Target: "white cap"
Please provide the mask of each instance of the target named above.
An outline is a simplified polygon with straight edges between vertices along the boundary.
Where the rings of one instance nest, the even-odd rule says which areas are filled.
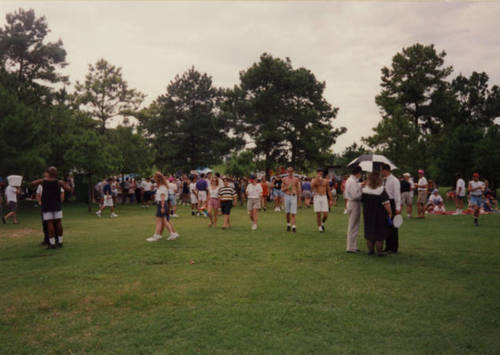
[[[411,176],[410,173],[407,172],[402,175],[405,176],[410,177]]]

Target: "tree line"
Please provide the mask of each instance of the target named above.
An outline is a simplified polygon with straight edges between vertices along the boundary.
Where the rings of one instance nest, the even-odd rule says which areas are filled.
[[[438,53],[432,45],[416,44],[395,55],[390,67],[382,68],[381,93],[375,98],[382,117],[372,136],[363,138],[339,154],[332,153],[332,146],[347,129],[334,124],[339,110],[323,97],[326,84],[305,68],[295,68],[289,58],[277,58],[267,53],[262,54],[257,62],[240,72],[238,84],[231,88],[219,88],[214,85],[211,76],[192,67],[169,82],[164,93],[145,106],[145,94],[128,86],[120,68],[103,59],[89,65],[85,79],[72,83],[62,73],[67,64],[63,41],[49,42],[46,37],[50,30],[45,17],[37,17],[33,10],[20,9],[5,16],[5,23],[0,31],[0,177],[15,173],[35,178],[47,165],[55,165],[65,173],[72,171],[91,178],[121,173],[150,174],[153,168],[171,172],[182,171],[224,163],[229,173],[240,175],[255,169],[270,169],[289,164],[304,172],[310,171],[318,166],[345,164],[350,157],[361,152],[375,151],[385,154],[404,170],[414,171],[421,166],[448,182],[455,172],[469,173],[476,169],[499,181],[498,123],[494,120],[500,116],[500,91],[496,85],[491,86],[486,73],[473,73],[469,78],[459,75],[450,80],[453,68],[444,64],[445,52]]]

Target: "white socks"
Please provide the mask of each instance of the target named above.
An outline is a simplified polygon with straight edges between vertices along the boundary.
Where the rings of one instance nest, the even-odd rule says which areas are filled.
[[[51,246],[55,245],[55,238],[49,238],[49,241],[50,245],[53,245]]]
[[[61,244],[63,243],[63,236],[59,236],[58,239],[58,243]]]

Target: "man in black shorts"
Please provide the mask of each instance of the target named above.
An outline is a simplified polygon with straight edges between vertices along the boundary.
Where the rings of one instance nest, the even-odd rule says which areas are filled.
[[[49,239],[48,249],[62,248],[63,244],[63,230],[61,220],[63,215],[62,212],[61,189],[62,188],[66,191],[70,191],[71,188],[65,181],[57,179],[57,170],[54,166],[47,169],[48,174],[48,178],[39,179],[32,182],[33,185],[42,185],[43,191],[41,199],[42,203],[42,219],[47,222],[47,227]]]

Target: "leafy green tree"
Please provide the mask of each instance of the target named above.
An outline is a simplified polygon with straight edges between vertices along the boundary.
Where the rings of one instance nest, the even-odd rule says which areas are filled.
[[[479,139],[473,149],[474,163],[474,170],[478,172],[489,180],[490,186],[496,189],[500,183],[500,125],[496,124],[492,124],[485,132],[481,139]]]
[[[16,75],[15,89],[19,94],[26,95],[26,90],[34,91],[30,98],[32,100],[41,96],[47,96],[52,90],[48,87],[52,84],[67,81],[67,77],[57,71],[66,66],[66,52],[60,39],[56,42],[46,42],[46,36],[50,32],[45,17],[36,17],[34,10],[19,10],[6,15],[6,24],[0,30],[0,66],[10,73]]]
[[[388,156],[396,165],[406,170],[415,170],[419,167],[426,167],[435,166],[430,170],[436,170],[437,166],[435,158],[439,150],[441,135],[444,123],[455,116],[457,107],[450,85],[446,80],[452,71],[452,66],[444,66],[445,51],[437,53],[433,45],[423,45],[418,43],[404,49],[393,57],[391,67],[382,67],[381,86],[382,90],[375,100],[380,109],[382,120],[374,129],[374,135],[362,140],[370,147]]]
[[[254,63],[250,68],[240,73],[240,85],[234,89],[234,95],[238,98],[237,113],[239,120],[239,128],[249,135],[255,146],[253,150],[255,154],[262,157],[266,163],[266,169],[274,166],[277,162],[285,164],[291,164],[300,169],[304,169],[308,163],[313,164],[322,164],[330,153],[330,149],[339,135],[345,132],[345,128],[334,128],[332,122],[336,116],[338,109],[330,105],[323,96],[326,83],[317,80],[313,73],[304,68],[293,69],[290,59],[283,60],[264,53],[258,63]]]
[[[461,173],[465,176],[470,176],[474,169],[488,170],[489,169],[478,164],[478,159],[476,146],[486,137],[488,128],[494,126],[494,119],[500,115],[500,99],[498,85],[490,88],[488,74],[473,72],[469,78],[459,74],[452,82],[451,87],[455,96],[457,107],[457,113],[444,121],[443,131],[440,138],[440,151],[437,157],[440,169],[440,175],[446,182],[453,182],[455,173]]]
[[[145,95],[134,89],[130,89],[127,82],[123,78],[121,68],[111,64],[104,59],[99,59],[94,66],[90,63],[88,72],[83,83],[77,82],[75,86],[76,89],[75,98],[77,105],[100,123],[100,132],[103,133],[106,129],[106,122],[115,117],[121,116],[125,118],[125,123],[128,123],[128,118],[134,115],[144,100]]]
[[[256,162],[254,161],[255,157],[254,153],[250,150],[245,150],[238,152],[234,152],[231,157],[231,158],[226,166],[226,173],[231,176],[238,177],[243,177],[248,175],[256,170]]]
[[[115,147],[118,153],[117,159],[118,165],[118,171],[123,174],[130,173],[139,173],[141,174],[151,170],[154,158],[154,152],[150,148],[148,143],[141,132],[136,133],[132,127],[117,126],[117,128],[109,131],[111,144]]]
[[[72,163],[77,172],[87,175],[88,191],[88,211],[91,211],[92,194],[93,178],[105,176],[118,171],[120,162],[118,148],[111,144],[107,136],[98,134],[95,130],[86,128],[80,128],[73,134],[73,145],[65,151],[65,158]]]
[[[361,155],[370,153],[370,150],[364,146],[355,142],[344,149],[341,154],[337,155],[334,160],[334,164],[341,167],[340,169],[342,173],[348,173],[349,171],[347,165],[352,161]]]
[[[40,113],[24,103],[17,94],[4,85],[5,81],[11,76],[3,71],[0,76],[0,176],[5,176],[16,173],[30,177],[38,176],[40,171],[46,167],[46,162],[45,157],[50,153],[50,147],[49,143],[45,138],[45,128]]]
[[[138,117],[156,152],[155,164],[163,170],[171,171],[177,169],[188,170],[221,162],[223,157],[233,149],[238,149],[243,143],[241,139],[235,136],[229,136],[232,126],[220,110],[220,103],[224,99],[222,91],[213,86],[211,77],[206,74],[201,74],[193,67],[181,75],[177,75],[173,81],[168,85],[166,94],[159,97],[147,110],[143,110]]]

